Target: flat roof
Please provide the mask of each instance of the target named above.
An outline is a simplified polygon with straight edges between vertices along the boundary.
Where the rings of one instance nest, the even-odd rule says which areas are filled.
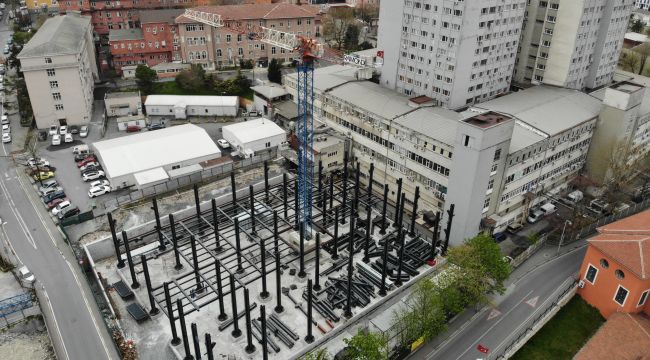
[[[133,28],[129,29],[111,29],[109,32],[109,42],[113,41],[130,40],[139,40],[144,39],[143,31],[139,28]]]
[[[394,120],[395,123],[423,134],[431,138],[449,145],[454,145],[457,128],[462,116],[456,112],[439,107],[424,107],[415,110],[405,115]]]
[[[391,89],[385,88],[375,83],[368,81],[355,81],[339,86],[331,90],[330,94],[357,107],[361,108],[368,112],[373,113],[386,119],[392,119],[398,116],[414,110],[414,108],[408,105],[409,97],[400,94]]]
[[[464,122],[483,129],[486,129],[501,123],[512,119],[512,118],[503,114],[496,113],[491,111],[486,112],[472,116],[462,120]]]
[[[343,143],[345,141],[338,137],[328,134],[322,134],[314,136],[313,146],[313,150],[320,153],[324,149],[328,147],[339,143]]]
[[[157,70],[178,69],[178,68],[189,69],[191,66],[191,64],[186,64],[178,62],[162,62],[164,63],[159,63],[151,67],[152,69]]]
[[[138,92],[132,91],[134,92],[116,92],[106,93],[105,95],[105,99],[127,98],[134,97],[140,97],[140,93]]]
[[[192,124],[184,124],[154,131],[148,131],[103,141],[95,142],[93,146],[99,154],[108,176],[113,178],[128,174],[133,174],[148,170],[197,158],[209,156],[219,157],[221,153],[217,146],[204,129]]]
[[[166,105],[164,106],[173,105],[200,106],[238,106],[239,100],[238,96],[211,96],[189,95],[148,95],[144,105],[147,106]]]
[[[547,138],[543,136],[537,132],[532,131],[531,129],[520,122],[516,120],[513,130],[513,134],[510,142],[509,153],[513,153],[523,149]]]
[[[136,173],[134,175],[136,182],[139,186],[160,182],[169,179],[167,172],[161,167],[157,167],[152,169]]]
[[[476,105],[476,108],[494,111],[505,114],[511,115],[529,125],[549,135],[553,136],[598,116],[602,107],[601,101],[589,95],[576,90],[568,89],[546,85],[539,85],[504,96]]]
[[[248,143],[278,135],[284,135],[287,133],[282,128],[269,119],[259,118],[222,127],[224,131],[229,131],[243,144]]]
[[[159,9],[157,10],[147,9],[145,10],[139,10],[138,14],[141,24],[152,23],[166,23],[172,25],[175,23],[175,18],[184,13],[184,9]]]
[[[254,92],[260,94],[268,99],[272,99],[283,96],[287,95],[289,93],[282,86],[278,85],[261,85],[257,86],[250,87]]]
[[[320,91],[324,91],[349,82],[358,80],[356,74],[359,69],[353,66],[347,65],[333,65],[316,69],[314,72],[314,89]],[[290,78],[296,81],[297,79],[297,73],[286,74],[286,78]]]

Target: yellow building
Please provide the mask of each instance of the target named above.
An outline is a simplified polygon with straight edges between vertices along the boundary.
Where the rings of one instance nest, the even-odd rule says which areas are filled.
[[[28,9],[33,10],[48,8],[48,9],[54,7],[54,8],[58,8],[58,1],[56,0],[25,0],[24,2]]]

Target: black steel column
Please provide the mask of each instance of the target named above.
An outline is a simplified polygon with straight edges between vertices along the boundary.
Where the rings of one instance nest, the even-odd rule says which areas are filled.
[[[409,236],[414,237],[415,235],[415,221],[417,214],[419,197],[420,195],[420,190],[419,186],[416,186],[414,198],[413,208],[412,213],[410,231]]]
[[[259,296],[263,299],[265,299],[269,297],[269,293],[267,290],[267,282],[266,259],[265,238],[261,238],[260,241],[261,262],[262,282],[262,290]]]
[[[249,199],[251,227],[251,233],[256,236],[256,227],[255,210],[255,206],[254,189],[253,184],[249,185]]]
[[[165,297],[166,306],[167,310],[167,314],[170,321],[170,325],[172,334],[172,338],[171,343],[173,346],[177,346],[181,341],[177,334],[177,331],[175,323],[175,316],[174,318],[172,303],[169,288],[169,283],[164,281],[163,285]]]
[[[449,210],[447,210],[447,226],[445,230],[444,229],[445,235],[445,241],[442,250],[442,255],[446,255],[449,243],[450,238],[450,234],[453,220],[455,204],[451,204]]]
[[[288,191],[287,186],[288,188],[287,174],[283,173],[283,201],[284,209],[283,207],[285,221],[286,220],[288,220],[288,195],[287,193]]]
[[[191,235],[190,238],[191,249],[192,253],[193,267],[195,277],[196,287],[196,293],[201,293],[203,290],[203,286],[200,274],[198,258],[196,248],[196,240],[194,235]]]
[[[234,172],[231,172],[230,175],[231,180],[231,184],[232,200],[233,206],[235,206],[237,201],[236,190],[235,176]]]
[[[231,304],[233,315],[233,324],[234,328],[231,334],[236,338],[241,336],[241,331],[239,327],[237,306],[236,291],[235,278],[231,273],[229,280],[230,280],[231,296]]]
[[[158,237],[160,245],[159,246],[159,250],[163,251],[167,248],[166,247],[164,243],[164,239],[162,234],[160,217],[159,212],[157,201],[158,200],[154,197],[152,200],[153,204],[152,210],[153,209],[156,222],[156,230]]]
[[[213,197],[211,200],[211,204],[213,223],[214,227],[215,243],[215,251],[218,253],[222,251],[223,249],[221,245],[220,244],[219,223],[218,211],[217,210],[216,201]]]
[[[197,216],[197,223],[199,228],[199,232],[202,233],[201,218],[200,200],[199,199],[198,185],[194,183],[193,188],[194,196],[196,212]]]
[[[325,188],[323,192],[322,208],[323,220],[322,218],[323,223],[323,227],[326,228],[328,227],[327,214],[327,191]]]
[[[281,303],[281,267],[279,247],[279,243],[278,222],[278,218],[277,211],[274,211],[273,215],[274,223],[273,233],[274,239],[274,249],[275,261],[276,289],[276,304],[275,311],[280,314],[283,310],[283,307]]]
[[[341,217],[341,224],[345,224],[346,223],[345,216],[345,208],[347,205],[347,196],[348,168],[348,151],[344,152],[344,162],[343,183],[343,189],[342,187],[343,195],[343,200],[342,204],[343,208],[343,213]]]
[[[188,337],[185,320],[183,307],[182,306],[182,302],[180,298],[176,300],[177,304],[177,308],[179,315],[183,344],[185,355],[184,360],[191,360],[194,358],[191,354]]]
[[[398,238],[400,249],[399,248],[398,261],[397,278],[394,284],[398,287],[402,285],[402,278],[401,280],[402,270],[403,260],[404,250],[405,232],[404,232],[402,227],[400,227],[398,231]]]
[[[294,181],[294,207],[295,205],[294,211],[294,215],[295,221],[294,226],[294,230],[298,230],[299,228],[299,208],[300,210],[299,203],[298,185],[298,181],[296,178]],[[302,229],[301,232],[302,234]]]
[[[384,187],[383,205],[382,210],[382,217],[381,228],[379,234],[384,235],[386,234],[386,221],[387,203],[388,199],[387,198],[389,189],[388,184],[385,184]]]
[[[338,238],[339,216],[339,207],[336,207],[335,210],[334,234],[332,242],[333,242],[332,253],[332,259],[336,260],[339,256],[338,255]]]
[[[200,360],[201,358],[200,344],[199,339],[197,327],[196,323],[191,323],[191,330],[194,349],[195,359]]]
[[[368,186],[367,193],[368,191],[367,197],[367,201],[370,205],[371,202],[373,186],[374,167],[374,163],[372,163],[370,164],[369,173],[369,177]]]
[[[214,351],[213,349],[216,344],[217,343],[212,342],[210,333],[206,333],[205,336],[205,343],[207,356],[208,360],[214,360]]]
[[[178,246],[178,240],[176,236],[175,225],[173,214],[169,214],[169,220],[171,232],[173,246],[175,258],[175,269],[178,270],[182,269],[183,267],[180,261],[180,256]]]
[[[267,335],[266,312],[265,305],[260,305],[260,312],[261,326],[262,338],[261,342],[262,344],[262,348],[263,360],[267,360],[268,358],[268,352]]]
[[[353,211],[355,214],[358,213],[358,209],[360,193],[360,164],[361,163],[357,162],[355,178],[354,197],[353,203],[354,211]]]
[[[242,273],[245,271],[243,267],[242,268],[241,250],[240,237],[239,222],[238,217],[235,217],[235,234],[237,258],[237,273]]]
[[[318,165],[318,183],[317,206],[322,206],[323,196],[323,192],[322,173],[323,171],[322,160],[319,160]]]
[[[158,314],[159,310],[156,305],[156,302],[154,297],[151,283],[150,276],[148,269],[147,260],[145,255],[141,255],[140,257],[143,268],[147,290],[148,295],[150,303],[150,315],[154,315]]]
[[[268,174],[269,170],[268,165],[268,163],[265,159],[264,164],[264,181],[265,199],[265,203],[268,204],[269,204],[269,179]]]
[[[306,343],[311,343],[314,341],[314,337],[312,333],[312,326],[313,328],[312,319],[312,283],[311,279],[308,280],[307,289],[307,334],[304,339]]]
[[[306,274],[304,264],[304,224],[301,222],[299,226],[299,232],[300,230],[299,239],[299,268],[298,277],[303,278],[307,275]]]
[[[334,192],[334,177],[331,173],[330,177],[329,186],[328,197],[329,195],[329,206],[331,210],[333,208]]]
[[[252,333],[251,322],[250,307],[249,290],[246,288],[244,288],[245,311],[245,315],[247,336],[247,344],[244,350],[249,354],[255,352],[255,347],[252,341]]]
[[[117,267],[121,269],[125,266],[124,260],[122,259],[120,251],[120,246],[119,241],[117,238],[115,227],[115,221],[114,221],[110,212],[108,212],[107,215],[108,220],[111,233],[114,245],[114,247],[117,259],[118,262]]]
[[[367,203],[366,208],[367,215],[366,220],[367,220],[366,227],[365,242],[364,253],[363,262],[367,263],[370,261],[369,256],[370,239],[370,235],[372,219],[371,208],[370,203]]]
[[[344,315],[347,319],[352,317],[351,307],[352,295],[352,282],[353,268],[354,246],[354,236],[355,232],[353,231],[349,233],[348,252],[348,262],[347,275],[346,302],[345,306]],[[354,229],[355,225],[355,217],[351,217],[351,228]]]
[[[224,294],[222,284],[221,276],[220,261],[219,259],[215,259],[215,265],[216,279],[218,294],[219,311],[218,320],[221,321],[225,321],[227,318],[224,308]]]
[[[130,273],[132,280],[131,288],[135,289],[140,287],[140,285],[137,279],[131,254],[127,236],[126,231],[122,231],[122,238],[124,242],[125,250],[127,257],[128,265]]]
[[[321,233],[317,232],[315,242],[316,240],[315,247],[315,265],[314,280],[315,284],[313,288],[318,292],[321,288],[319,280],[320,274],[320,234]]]
[[[394,221],[393,226],[396,227],[402,224],[398,224],[399,222],[399,215],[400,217],[399,211],[399,207],[401,199],[402,189],[402,182],[403,182],[402,178],[399,178],[397,182],[398,187],[397,190],[397,194],[395,212]]]
[[[432,241],[431,260],[435,259],[437,252],[436,248],[439,240],[439,234],[440,216],[440,212],[436,212],[436,216],[434,222],[434,227]]]
[[[388,255],[389,241],[387,237],[384,241],[384,246],[382,260],[382,265],[381,280],[380,289],[378,293],[381,297],[386,295],[386,281],[387,259]]]

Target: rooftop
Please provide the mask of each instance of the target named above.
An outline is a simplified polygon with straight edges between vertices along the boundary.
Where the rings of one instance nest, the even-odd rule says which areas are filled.
[[[267,99],[274,99],[283,96],[287,95],[289,93],[280,85],[276,85],[270,84],[268,85],[261,85],[250,87],[254,92],[259,94],[263,96]]]
[[[505,115],[493,112],[490,111],[472,116],[463,120],[464,122],[483,129],[486,129],[501,123],[513,119]]]
[[[267,19],[279,19],[302,18],[315,17],[320,11],[318,6],[308,5],[297,5],[285,3],[277,3],[273,4],[251,4],[233,5],[211,6],[202,6],[194,8],[194,10],[217,14],[221,15],[223,21],[236,20]],[[176,23],[194,23],[195,21],[187,18],[182,15],[176,19]]]
[[[141,172],[170,164],[179,163],[191,159],[208,156],[220,157],[220,150],[204,129],[192,124],[186,124],[153,131],[149,131],[108,140],[96,142],[93,145],[101,157],[107,175],[113,178],[127,174]]]
[[[338,137],[328,134],[319,135],[314,137],[313,150],[318,153],[330,146],[344,142],[344,140]]]
[[[90,17],[69,14],[62,16],[55,16],[47,19],[36,33],[24,47],[18,56],[19,58],[41,57],[51,55],[72,55],[81,53],[85,44],[83,40],[86,33],[91,25]]]
[[[278,135],[286,134],[286,131],[269,119],[259,118],[258,119],[250,120],[222,127],[223,132],[230,132],[243,144],[248,143]]]
[[[644,86],[639,84],[634,83],[630,81],[624,81],[620,82],[610,86],[611,89],[614,89],[623,92],[628,93],[632,93],[640,90],[644,88]]]
[[[178,69],[180,68],[185,69],[189,69],[191,66],[191,64],[186,64],[178,62],[162,62],[164,63],[159,63],[151,67],[151,69],[156,70]]]
[[[144,106],[169,105],[202,106],[206,106],[210,105],[215,106],[237,106],[239,101],[237,96],[212,96],[190,95],[148,95]]]
[[[461,118],[461,115],[453,111],[438,107],[425,107],[414,110],[405,115],[395,119],[395,123],[423,134],[451,146],[454,142],[458,124]]]
[[[601,101],[589,95],[576,90],[568,89],[545,85],[540,85],[523,90],[476,105],[475,107],[510,115],[547,134],[553,136],[587,121],[595,118],[599,115],[602,105]]]
[[[134,97],[140,97],[140,93],[135,91],[131,91],[133,92],[118,92],[106,93],[105,95],[105,99],[127,98]]]
[[[387,119],[391,119],[414,110],[414,108],[408,105],[409,98],[394,91],[369,81],[357,81],[344,84],[331,90],[330,94],[350,104]]]
[[[164,22],[171,25],[175,24],[175,19],[184,12],[184,9],[160,9],[158,10],[142,10],[138,11],[139,19],[142,24],[149,23],[162,23]]]
[[[623,71],[619,69],[617,69],[614,76],[614,81],[621,81],[625,82],[630,81],[636,84],[641,85],[646,87],[650,86],[650,78],[630,72]],[[644,115],[650,113],[650,91],[645,91],[644,98],[643,98],[639,112],[640,115]],[[606,88],[602,88],[589,94],[595,97],[602,100],[604,96]]]
[[[599,234],[589,240],[590,245],[597,249],[631,271],[640,279],[650,279],[650,268],[647,263],[650,262],[650,209],[640,213],[606,225],[597,229]]]
[[[110,30],[109,35],[109,42],[113,41],[132,40],[139,40],[144,39],[143,31],[139,28],[133,28],[131,29],[114,29]]]
[[[618,312],[611,315],[608,320],[574,357],[574,360],[596,360],[625,359],[646,360],[650,359],[650,320],[642,315],[631,314]]]
[[[358,81],[357,73],[359,68],[347,65],[333,65],[316,69],[314,73],[314,89],[322,92],[352,81]],[[297,77],[297,73],[292,73],[285,76],[296,81]]]

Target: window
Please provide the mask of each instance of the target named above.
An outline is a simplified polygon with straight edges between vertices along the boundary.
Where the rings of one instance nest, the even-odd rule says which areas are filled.
[[[493,162],[494,161],[496,161],[500,159],[501,153],[501,149],[496,149],[494,156]]]
[[[45,57],[44,61],[49,64],[52,63],[52,58],[48,57]]]
[[[55,70],[53,69],[47,69],[46,71],[48,76],[55,76]]]
[[[178,169],[182,166],[178,165],[174,165],[173,167],[172,165],[172,170],[177,169]]]
[[[590,264],[589,265],[587,271],[585,275],[585,279],[591,283],[591,284],[595,284],[595,282],[597,275],[598,271],[597,268],[596,268]]]
[[[52,96],[54,100],[61,100],[61,94],[58,92],[54,93],[52,93]]]
[[[607,269],[609,266],[609,264],[607,260],[605,259],[601,259],[600,262],[601,267],[605,269]]]
[[[625,303],[629,291],[620,285],[619,285],[616,293],[614,299],[619,305],[623,306]]]
[[[637,305],[637,307],[639,307],[645,305],[646,302],[649,294],[650,292],[650,288],[649,290],[645,290],[641,295],[640,299]]]
[[[615,275],[618,279],[622,279],[621,280],[625,278],[625,274],[622,270],[618,269],[615,271]]]
[[[55,104],[55,109],[58,110],[62,110],[64,109],[62,104]]]
[[[49,84],[50,84],[50,88],[58,88],[58,81],[50,81]]]

